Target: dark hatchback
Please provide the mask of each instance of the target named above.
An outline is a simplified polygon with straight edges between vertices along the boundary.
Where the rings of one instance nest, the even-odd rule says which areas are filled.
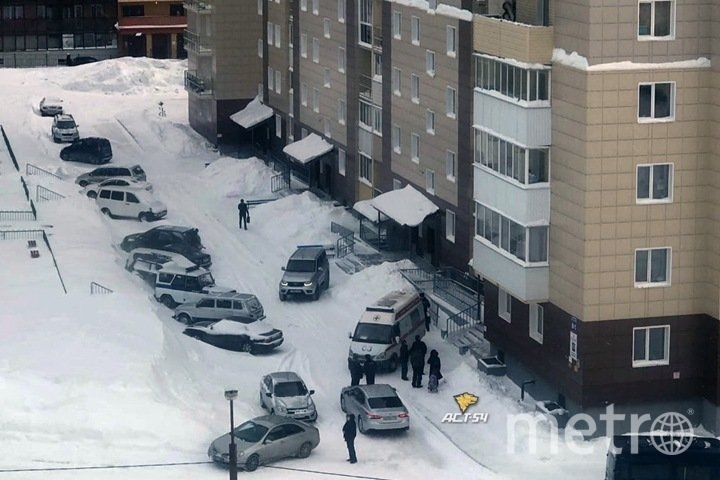
[[[89,137],[74,141],[74,142],[60,151],[60,158],[65,161],[73,161],[98,165],[109,163],[113,156],[110,141],[104,138],[94,137]]]
[[[137,248],[147,248],[176,253],[183,255],[192,262],[201,267],[208,268],[212,265],[211,256],[203,251],[204,249],[197,228],[169,225],[162,225],[140,233],[131,234],[125,237],[120,245],[121,249],[127,253]]]

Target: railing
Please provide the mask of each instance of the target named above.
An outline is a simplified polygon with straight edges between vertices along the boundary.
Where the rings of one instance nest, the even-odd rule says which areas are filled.
[[[360,237],[361,239],[379,250],[385,249],[387,242],[387,231],[378,227],[370,226],[365,222],[360,222]]]
[[[413,269],[401,269],[400,272],[403,277],[419,289],[424,290],[424,286],[428,284],[432,284],[435,274],[419,268]]]
[[[38,202],[45,201],[58,200],[66,198],[65,196],[59,193],[49,189],[40,185],[37,185],[36,190],[36,201]]]
[[[51,176],[58,179],[63,179],[56,174],[35,165],[27,162],[26,167],[26,175],[29,176],[34,175],[38,175]]]
[[[200,13],[208,13],[212,11],[212,6],[209,1],[193,0],[184,0],[184,4],[186,8],[194,10]]]
[[[331,221],[331,232],[341,235],[340,237],[336,242],[336,257],[341,258],[354,251],[355,240],[353,231],[341,225]]]
[[[36,213],[33,211],[0,211],[0,221],[31,221],[36,219]]]
[[[47,236],[44,230],[42,230],[42,237],[49,251],[50,251],[53,262],[62,287],[65,294],[67,294],[67,290],[62,277],[58,266],[56,260],[55,256]]]
[[[26,198],[26,199],[30,200],[29,190],[27,186],[26,181],[25,182],[24,177],[21,176],[21,182]]]
[[[482,294],[477,280],[468,274],[451,267],[446,267],[437,271],[433,279],[433,291],[453,305],[457,308],[463,309],[467,307],[478,303]]]
[[[198,94],[212,94],[212,80],[203,78],[198,76],[195,71],[191,71],[185,70],[185,77],[184,84],[186,90],[194,92]]]
[[[184,45],[187,50],[191,50],[199,54],[211,54],[213,51],[212,44],[208,37],[202,37],[196,33],[190,32],[186,30],[184,34]]]
[[[275,193],[276,192],[289,188],[289,176],[284,172],[271,176],[271,192]]]
[[[365,98],[372,103],[372,79],[370,76],[361,74],[357,78],[359,95]]]
[[[26,240],[36,240],[42,238],[46,245],[50,253],[59,279],[64,292],[67,294],[67,290],[62,277],[51,246],[47,236],[44,230],[35,229],[31,230],[0,230],[0,240],[17,240],[21,239]]]
[[[12,161],[17,171],[20,171],[18,163],[15,155],[13,151],[6,133],[2,125],[0,125],[0,131],[1,133],[7,148]]]
[[[90,293],[91,295],[98,294],[105,294],[114,293],[113,290],[91,280],[90,285]]]
[[[447,329],[444,333],[445,337],[453,335],[452,334],[464,329],[470,328],[477,325],[481,325],[482,323],[480,304],[475,304],[447,318]]]
[[[382,51],[382,39],[383,37],[382,32],[382,28],[380,27],[374,26],[373,29],[373,46],[376,50],[381,51]]]

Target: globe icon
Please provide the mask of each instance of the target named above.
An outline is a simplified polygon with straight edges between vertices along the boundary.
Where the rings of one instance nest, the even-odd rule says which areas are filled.
[[[693,433],[693,426],[689,419],[683,415],[676,412],[666,412],[655,419],[651,427],[651,431],[659,433],[656,435],[652,435],[651,440],[654,447],[661,453],[668,455],[677,455],[682,453],[688,449],[692,443]]]

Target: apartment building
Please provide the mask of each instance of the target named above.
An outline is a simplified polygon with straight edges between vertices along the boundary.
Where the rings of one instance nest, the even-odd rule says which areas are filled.
[[[143,56],[162,59],[173,58],[185,58],[186,54],[183,44],[183,34],[187,26],[184,8],[182,0],[118,0],[118,32],[120,39],[120,53],[124,56],[128,55],[138,57]]]
[[[114,26],[117,21],[117,0],[5,0],[0,3],[0,67],[28,67],[65,65],[68,57],[89,56],[99,59],[118,57],[117,32]]]
[[[259,86],[263,84],[262,62],[257,55],[258,38],[262,38],[263,26],[253,11],[254,4],[245,1],[229,0],[183,0],[187,19],[187,27],[183,43],[188,56],[188,69],[185,75],[185,87],[188,92],[189,121],[191,126],[213,144],[224,143],[223,137],[231,137],[236,141],[239,136],[245,133],[230,119],[231,115],[241,110],[258,94]]]
[[[476,226],[472,267],[484,279],[486,336],[494,345],[510,376],[518,381],[536,380],[530,391],[537,397],[557,400],[574,413],[581,411],[597,416],[611,403],[619,413],[657,414],[675,410],[717,432],[719,391],[718,348],[718,189],[713,182],[718,170],[718,68],[720,8],[703,1],[624,0],[610,4],[518,1],[509,10],[491,6],[490,13],[512,13],[514,22],[477,14],[474,21],[475,105],[475,195]]]

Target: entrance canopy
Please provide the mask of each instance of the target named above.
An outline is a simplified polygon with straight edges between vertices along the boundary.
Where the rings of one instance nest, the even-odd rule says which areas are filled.
[[[329,143],[315,133],[312,133],[300,140],[290,144],[284,147],[283,152],[290,156],[294,160],[302,164],[306,164],[319,157],[329,152],[333,149],[333,145]]]
[[[401,225],[413,227],[420,225],[426,217],[438,211],[439,207],[432,202],[424,195],[410,185],[408,185],[402,189],[394,190],[384,193],[370,200],[370,205],[375,209]]]
[[[251,128],[273,116],[273,110],[269,107],[263,104],[257,96],[243,109],[231,115],[230,118],[233,122],[247,129]]]

